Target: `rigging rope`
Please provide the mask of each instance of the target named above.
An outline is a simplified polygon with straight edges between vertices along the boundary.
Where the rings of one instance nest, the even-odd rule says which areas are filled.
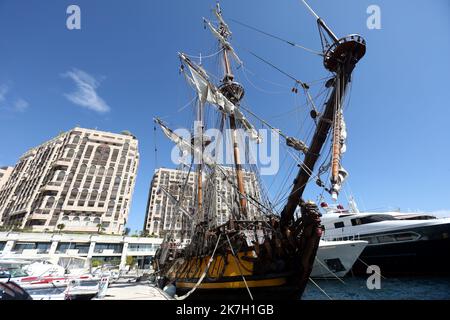
[[[329,300],[333,300],[318,284],[311,279],[313,278],[309,278],[310,281],[323,293],[327,296]]]
[[[245,50],[247,51],[252,55],[266,64],[270,66],[281,73],[294,81],[298,84],[299,84],[305,89],[307,89],[309,86],[305,83],[279,68],[267,60],[261,57],[253,52],[249,50]]]
[[[184,53],[183,54],[188,57],[190,58],[201,59],[213,57],[221,53],[224,49],[222,47],[221,49],[214,53],[207,55],[202,55],[200,54],[199,56],[191,55]]]
[[[229,19],[229,20],[234,22],[245,27],[267,36],[278,40],[286,43],[294,47],[296,47],[320,56],[323,56],[324,54],[318,51],[310,49],[288,40],[282,38],[264,31],[256,28],[244,23],[234,19]]]
[[[195,285],[189,292],[184,295],[180,297],[179,298],[176,294],[174,299],[179,300],[183,300],[190,296],[200,285],[205,277],[209,270],[209,268],[212,262],[216,251],[218,247],[219,242],[221,237],[221,234],[219,234],[218,239],[216,243],[215,247],[209,260],[204,272]]]
[[[226,234],[227,239],[232,253],[235,259],[237,265],[240,272],[245,285],[251,299],[253,302],[253,297],[247,283],[245,278],[242,272],[241,266],[239,261],[235,254],[235,253],[231,244],[231,242],[228,236],[228,234]]]
[[[317,115],[317,109],[311,96],[308,90],[310,86],[306,83],[298,79],[279,68],[272,63],[249,50],[245,49],[247,51],[252,55],[266,64],[270,66],[279,72],[291,79],[294,80],[296,85],[300,85],[303,89],[308,101],[311,106],[311,108]],[[299,91],[298,90],[295,85],[293,89],[292,87],[292,92],[296,93]]]
[[[242,73],[249,84],[255,88],[257,90],[267,94],[281,94],[285,92],[283,91],[269,91],[261,88],[252,82],[249,78],[246,71],[248,70],[243,66],[242,69]]]
[[[338,280],[342,283],[344,284],[346,283],[331,270],[321,261],[317,257],[316,255],[315,260],[330,273]]]

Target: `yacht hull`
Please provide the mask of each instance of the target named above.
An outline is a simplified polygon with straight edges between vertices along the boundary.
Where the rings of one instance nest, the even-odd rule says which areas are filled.
[[[418,235],[418,239],[413,241],[395,242],[383,244],[369,244],[362,253],[359,260],[355,264],[352,271],[356,274],[367,274],[367,265],[375,265],[379,266],[382,275],[446,275],[450,274],[450,224],[443,224],[424,227],[413,228],[406,230],[402,230],[402,232],[410,232]],[[389,235],[381,233],[362,236],[360,238],[368,238],[388,236]]]
[[[350,271],[360,255],[367,245],[367,241],[321,241],[319,246],[311,275],[314,278],[328,278],[343,277]]]

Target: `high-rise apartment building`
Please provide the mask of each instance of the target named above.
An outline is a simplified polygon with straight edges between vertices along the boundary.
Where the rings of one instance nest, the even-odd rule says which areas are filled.
[[[159,237],[163,237],[173,229],[177,238],[181,237],[181,232],[187,228],[183,228],[183,219],[181,214],[177,214],[176,201],[180,200],[181,195],[183,194],[183,208],[189,213],[193,214],[195,205],[195,194],[194,196],[196,174],[193,172],[188,173],[180,170],[161,168],[156,170],[152,179],[150,188],[145,220],[144,230],[151,234]]]
[[[182,207],[186,213],[193,215],[196,211],[196,192],[197,172],[190,172],[187,180],[188,173],[180,170],[161,168],[156,170],[151,183],[148,201],[144,229],[149,233],[163,238],[168,232],[173,231],[175,238],[180,238],[182,232],[185,237],[189,237],[190,227],[190,221],[182,216],[185,215],[175,206],[183,193],[183,200]],[[206,202],[210,203],[214,212],[217,224],[222,224],[228,221],[231,210],[235,210],[238,208],[230,208],[230,203],[237,202],[238,196],[237,190],[224,178],[222,174],[217,174],[213,185],[216,190],[212,193],[206,186],[204,197]],[[261,196],[260,186],[255,173],[244,171],[244,186],[246,193],[254,199],[260,200]],[[257,213],[257,208],[252,202],[248,202],[248,216],[252,219]],[[234,168],[223,167],[228,177],[234,177]]]
[[[76,127],[26,152],[15,166],[8,179],[0,189],[0,224],[4,226],[12,226],[40,231],[54,231],[63,228],[64,231],[74,231],[95,232],[100,230],[110,234],[122,233],[128,217],[139,159],[138,140],[128,132],[117,134]]]

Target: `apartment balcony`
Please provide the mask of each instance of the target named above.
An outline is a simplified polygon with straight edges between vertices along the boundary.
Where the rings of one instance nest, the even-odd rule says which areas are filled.
[[[95,249],[94,252],[93,256],[121,256],[122,252],[118,252],[113,249],[105,249],[101,250]]]
[[[98,227],[96,226],[90,226],[74,225],[69,222],[67,223],[62,222],[66,225],[65,226],[64,231],[87,232],[90,233],[95,233],[98,231]]]
[[[107,210],[103,207],[91,207],[72,205],[66,205],[61,208],[64,210],[68,210],[76,212],[81,212],[98,213],[102,214]]]
[[[138,248],[140,249],[128,249],[127,252],[128,255],[139,256],[141,255],[142,256],[148,255],[153,256],[156,254],[156,249],[144,249]]]
[[[122,145],[123,144],[123,140],[116,139],[112,138],[103,137],[99,136],[94,136],[92,135],[88,137],[90,141],[101,142],[105,143],[110,144]]]
[[[9,216],[13,216],[22,214],[26,214],[27,213],[27,209],[25,208],[23,209],[22,209],[12,212],[9,213]]]
[[[39,254],[39,250],[37,249],[22,249],[24,250],[14,251],[13,253],[18,255],[27,256],[34,256]]]
[[[32,213],[29,217],[30,220],[47,220],[49,216],[49,214],[36,213]]]
[[[65,253],[65,254],[70,255],[78,255],[79,253],[79,249],[67,249]]]
[[[56,192],[60,191],[63,187],[62,183],[56,183],[52,182],[47,184],[40,189],[41,192]]]
[[[71,161],[68,159],[60,159],[58,160],[53,163],[53,167],[60,167],[58,166],[65,167],[69,167],[71,165]]]

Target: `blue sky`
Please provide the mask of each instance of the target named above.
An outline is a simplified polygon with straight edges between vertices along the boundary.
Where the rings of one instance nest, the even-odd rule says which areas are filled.
[[[150,0],[118,1],[94,0],[29,0],[0,0],[0,136],[0,165],[11,165],[29,148],[77,125],[115,132],[129,130],[139,138],[141,159],[129,223],[131,230],[142,228],[150,181],[155,167],[153,123],[152,118],[156,115],[162,116],[175,125],[186,125],[183,114],[176,111],[192,99],[193,95],[178,72],[179,63],[176,53],[182,51],[195,55],[215,52],[216,44],[210,33],[203,29],[202,16],[213,18],[210,11],[215,1]],[[395,207],[433,211],[450,209],[450,132],[448,121],[450,117],[448,79],[450,68],[450,3],[446,0],[385,0],[310,0],[310,4],[340,37],[353,32],[362,34],[367,39],[367,54],[354,71],[350,105],[346,113],[349,138],[343,166],[350,172],[349,188],[362,208]],[[252,83],[262,90],[257,90],[243,79],[239,79],[247,88],[246,100],[253,110],[287,132],[294,133],[299,130],[294,118],[273,117],[293,108],[295,101],[289,90],[292,82],[259,62],[244,49],[250,49],[306,82],[326,76],[320,58],[249,30],[229,21],[235,47],[249,70],[284,87],[253,79]],[[321,49],[315,21],[297,0],[272,1],[264,0],[222,1],[225,18],[238,20],[314,49]],[[72,3],[81,7],[82,29],[69,31],[66,27],[66,9]],[[376,3],[381,9],[382,30],[370,30],[366,27],[367,7]],[[170,166],[169,146],[158,132],[158,165]],[[75,93],[80,86],[85,100],[77,102]],[[317,195],[311,190],[307,195],[314,199]]]

